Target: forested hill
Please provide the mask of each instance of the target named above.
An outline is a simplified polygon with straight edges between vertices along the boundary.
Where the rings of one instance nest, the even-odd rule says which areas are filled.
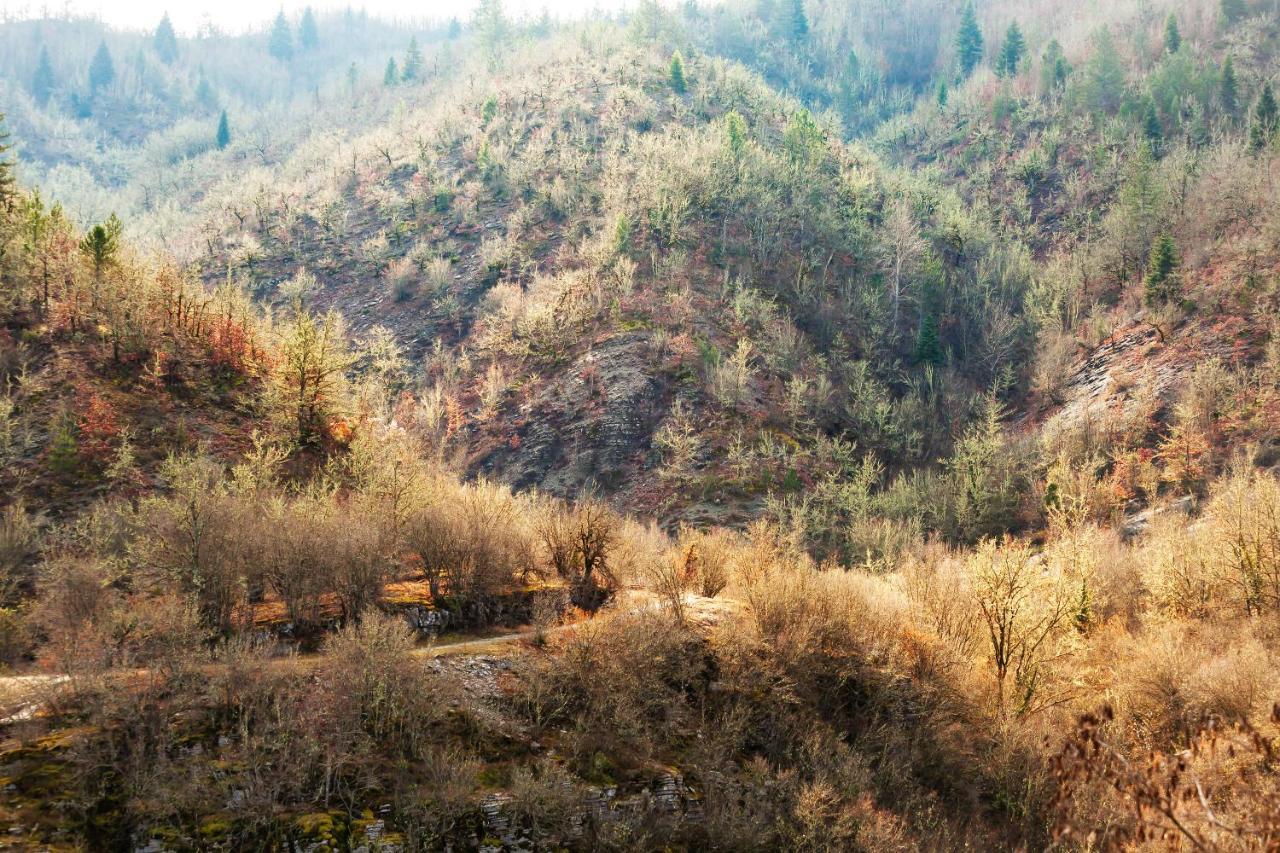
[[[1280,14],[1271,2],[1123,0],[1111,3],[767,0],[655,4],[572,19],[510,17],[499,0],[483,0],[473,18],[414,26],[303,9],[250,34],[115,31],[93,21],[53,17],[0,23],[0,660],[23,674],[0,682],[0,825],[30,843],[180,850],[389,843],[409,849],[1083,849],[1266,849],[1277,838],[1273,758],[1280,598],[1280,220],[1273,187],[1280,160]],[[460,649],[502,624],[501,650],[424,665],[414,637],[458,630]]]

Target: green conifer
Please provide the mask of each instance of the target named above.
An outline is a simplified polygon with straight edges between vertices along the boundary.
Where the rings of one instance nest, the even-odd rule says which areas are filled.
[[[293,57],[293,43],[291,30],[282,9],[275,19],[268,43],[268,50],[271,56],[281,62],[287,62]]]
[[[166,11],[159,23],[153,37],[153,48],[160,60],[166,64],[170,64],[176,60],[178,55],[178,46],[175,32],[170,19]]]
[[[1236,118],[1239,108],[1238,83],[1234,67],[1233,55],[1228,54],[1224,61],[1219,82],[1219,101],[1223,111],[1228,117]]]
[[[411,38],[403,64],[402,79],[407,82],[418,80],[421,75],[423,59],[415,36]]]
[[[1182,43],[1182,39],[1176,15],[1171,12],[1166,20],[1164,35],[1164,44],[1165,50],[1169,53],[1177,53],[1181,47]]]
[[[318,28],[312,8],[308,6],[304,10],[299,29],[299,44],[304,51],[316,48],[319,44]]]
[[[33,97],[40,106],[46,105],[51,97],[55,84],[54,74],[47,47],[42,46],[38,59],[36,70],[33,76],[31,89]]]
[[[115,73],[114,66],[109,49],[103,40],[96,51],[91,61],[89,69],[89,80],[91,92],[95,92],[110,85],[115,80]]]
[[[982,33],[978,23],[974,6],[971,0],[966,5],[963,11],[956,44],[957,59],[960,71],[962,77],[967,77],[982,59],[984,44]]]
[[[1000,76],[1013,77],[1017,75],[1020,62],[1026,51],[1026,45],[1025,40],[1016,21],[1009,26],[1000,52],[998,56],[996,70]]]
[[[1174,241],[1170,235],[1160,235],[1151,248],[1144,284],[1145,288],[1145,300],[1148,305],[1155,305],[1176,298],[1176,270],[1178,263]]]
[[[680,51],[676,51],[672,56],[670,67],[670,84],[673,90],[678,94],[684,94],[687,89],[687,83],[684,70],[684,61]]]
[[[227,110],[223,110],[220,117],[216,133],[216,144],[219,149],[225,149],[231,140]]]

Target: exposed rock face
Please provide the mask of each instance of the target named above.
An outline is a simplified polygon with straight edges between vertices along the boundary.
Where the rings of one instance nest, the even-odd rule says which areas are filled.
[[[519,414],[525,425],[518,449],[506,448],[481,459],[477,467],[498,474],[518,488],[536,487],[557,495],[572,495],[591,485],[609,493],[623,482],[628,470],[641,464],[651,445],[652,433],[665,410],[662,387],[652,368],[647,333],[629,332],[610,337],[576,359],[571,366],[554,374],[554,378]]]

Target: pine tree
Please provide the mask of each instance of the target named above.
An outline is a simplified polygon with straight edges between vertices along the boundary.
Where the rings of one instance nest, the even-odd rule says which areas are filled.
[[[916,340],[915,356],[918,363],[938,365],[942,363],[943,357],[939,334],[938,319],[936,315],[931,312],[925,312],[922,317]]]
[[[962,77],[967,77],[982,59],[984,43],[973,3],[969,1],[964,8],[956,41],[957,59]]]
[[[352,62],[348,68],[347,75],[349,94],[354,98],[359,78],[359,73],[355,62]]]
[[[809,33],[809,25],[804,8],[803,0],[791,0],[791,6],[789,18],[789,27],[791,40],[798,43],[805,40]]]
[[[206,110],[211,111],[216,108],[218,103],[217,98],[212,86],[201,70],[195,92],[195,98],[198,104]]]
[[[1086,67],[1086,84],[1090,108],[1096,112],[1114,113],[1119,107],[1124,93],[1125,83],[1125,74],[1123,65],[1109,29],[1104,26],[1097,31],[1093,40],[1094,51]]]
[[[1151,248],[1144,285],[1145,289],[1145,300],[1148,305],[1154,305],[1169,301],[1177,296],[1175,271],[1178,265],[1175,245],[1171,235],[1162,235],[1155,242]]]
[[[36,70],[33,76],[31,90],[35,101],[41,106],[46,105],[51,97],[55,84],[54,74],[47,47],[42,46],[38,59]]]
[[[4,114],[0,111],[0,208],[7,212],[11,212],[17,197],[16,188],[16,183],[13,171],[14,164],[11,155],[10,135],[5,127]],[[0,240],[0,255],[3,255],[4,244]]]
[[[940,107],[944,107],[947,105],[949,96],[947,84],[945,80],[940,80],[936,92],[936,102]]]
[[[1164,36],[1164,44],[1165,50],[1169,53],[1177,53],[1181,47],[1182,39],[1176,15],[1174,13],[1170,13],[1166,21]]]
[[[406,54],[403,65],[402,74],[402,79],[407,82],[417,80],[420,76],[423,62],[421,53],[415,36],[411,38]]]
[[[1163,129],[1157,113],[1154,101],[1148,100],[1144,116],[1143,125],[1144,136],[1152,145],[1156,149],[1163,140]]]
[[[1001,76],[1013,77],[1017,75],[1020,62],[1026,51],[1026,42],[1016,22],[1011,23],[1006,34],[1005,39],[997,59],[996,72]]]
[[[176,60],[178,55],[178,46],[175,32],[169,17],[166,12],[157,26],[153,39],[153,47],[158,57],[166,64],[170,64]]]
[[[268,46],[269,54],[280,62],[287,62],[293,57],[293,43],[291,30],[282,9],[278,14],[269,37]]]
[[[227,111],[223,110],[220,117],[216,133],[216,144],[219,149],[225,149],[230,142],[231,139]]]
[[[115,79],[114,65],[107,45],[102,40],[91,61],[89,69],[89,80],[91,93],[110,85]]]
[[[384,75],[384,85],[389,86],[394,86],[399,82],[400,77],[395,59],[392,56],[388,61]]]
[[[491,64],[496,63],[498,56],[505,47],[510,35],[510,27],[504,12],[501,0],[480,0],[474,15],[473,24],[479,42]]]
[[[1238,89],[1238,83],[1234,68],[1233,57],[1229,53],[1224,60],[1219,83],[1219,100],[1224,114],[1233,119],[1237,116],[1239,108]]]
[[[678,94],[684,94],[687,89],[687,83],[684,71],[684,65],[683,58],[680,52],[676,51],[672,56],[670,67],[670,84],[673,90]]]
[[[317,47],[319,43],[317,24],[311,7],[307,6],[304,10],[299,29],[299,43],[303,50],[311,50]]]
[[[1046,95],[1052,94],[1062,88],[1071,72],[1070,66],[1066,59],[1061,46],[1057,40],[1053,39],[1048,43],[1042,56],[1041,73],[1041,85],[1042,93]]]
[[[1277,108],[1277,104],[1271,83],[1267,81],[1263,87],[1254,110],[1254,122],[1251,129],[1250,140],[1251,147],[1255,150],[1260,150],[1266,147],[1271,141],[1276,131],[1279,115]]]

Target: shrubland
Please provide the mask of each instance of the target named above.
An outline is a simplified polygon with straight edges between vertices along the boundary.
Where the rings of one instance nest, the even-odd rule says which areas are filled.
[[[1053,2],[912,13],[783,1],[669,11],[644,3],[625,19],[512,23],[493,2],[464,30],[426,34],[377,81],[333,76],[332,59],[284,62],[277,38],[178,43],[222,69],[217,52],[271,51],[275,78],[221,82],[275,137],[237,131],[205,151],[194,128],[161,116],[142,141],[114,136],[128,160],[119,218],[46,172],[46,191],[79,202],[73,213],[0,173],[0,658],[19,675],[4,679],[3,821],[30,845],[241,849],[276,845],[432,849],[536,845],[588,849],[1268,849],[1276,844],[1276,613],[1280,603],[1280,487],[1275,470],[1274,12],[1249,2],[1114,4],[1079,16]],[[15,108],[19,133],[65,117],[29,93]],[[423,648],[421,633],[443,627],[487,646]],[[306,80],[324,90],[319,106],[266,89]],[[148,86],[87,81],[96,97],[130,98]],[[41,170],[61,155],[38,143]]]

